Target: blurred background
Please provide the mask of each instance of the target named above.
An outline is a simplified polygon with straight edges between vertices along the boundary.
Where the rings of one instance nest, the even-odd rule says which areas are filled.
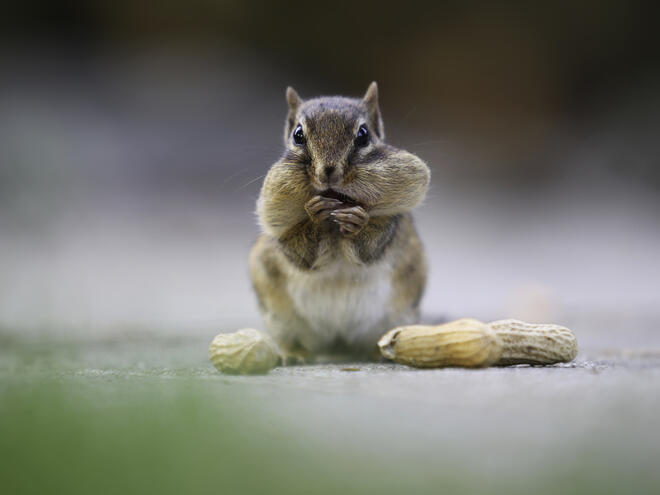
[[[653,3],[622,0],[533,2],[446,1],[294,3],[228,0],[92,1],[4,1],[0,18],[0,480],[3,493],[303,493],[489,493],[524,494],[653,493],[660,484],[660,415],[660,61]],[[430,260],[430,278],[423,306],[426,321],[469,316],[487,320],[511,317],[572,327],[581,346],[577,362],[554,367],[416,370],[388,363],[280,368],[263,377],[231,377],[215,371],[206,356],[213,335],[249,326],[263,329],[248,277],[247,254],[258,233],[254,209],[263,176],[281,154],[286,85],[293,85],[303,97],[333,94],[361,96],[371,81],[378,80],[388,142],[420,155],[432,168],[432,186],[415,217]]]
[[[432,189],[416,218],[431,261],[431,276],[423,307],[428,317],[524,318],[600,329],[592,344],[635,343],[631,327],[649,329],[645,338],[660,340],[649,322],[660,322],[660,140],[660,70],[655,19],[648,3],[621,0],[566,2],[411,1],[403,5],[369,1],[310,4],[216,0],[140,2],[116,1],[11,2],[3,6],[0,30],[0,333],[94,336],[137,334],[208,335],[261,324],[247,274],[247,253],[258,232],[253,211],[263,175],[280,155],[286,85],[293,85],[304,98],[323,94],[362,95],[370,81],[378,80],[388,142],[418,154],[433,168]]]

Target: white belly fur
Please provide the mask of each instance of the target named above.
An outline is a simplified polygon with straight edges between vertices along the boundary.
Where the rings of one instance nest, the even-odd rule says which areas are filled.
[[[318,271],[312,272],[297,272],[290,277],[288,287],[289,294],[299,315],[304,318],[314,332],[319,348],[339,338],[348,344],[376,342],[377,338],[387,330],[387,311],[391,296],[391,268],[389,264],[383,263],[367,266],[348,266],[344,263],[337,262]]]

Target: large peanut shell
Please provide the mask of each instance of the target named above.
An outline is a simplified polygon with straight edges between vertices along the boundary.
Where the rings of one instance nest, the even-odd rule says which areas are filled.
[[[508,319],[491,322],[489,325],[502,345],[502,353],[500,359],[494,364],[502,366],[517,364],[536,364],[545,365],[572,361],[576,356],[578,351],[577,340],[570,330],[562,326],[551,324],[531,324],[518,320]]]
[[[491,328],[486,324],[474,319],[461,319],[444,324],[435,326],[415,325],[399,327],[387,332],[378,342],[382,355],[387,358],[399,363],[421,368],[454,367],[463,367],[472,368],[489,366],[494,363],[500,358],[501,350],[500,344]]]
[[[231,333],[217,335],[210,344],[209,351],[209,357],[214,366],[223,373],[236,374],[265,374],[280,363],[280,352],[278,347],[268,335],[254,329],[247,328]]]

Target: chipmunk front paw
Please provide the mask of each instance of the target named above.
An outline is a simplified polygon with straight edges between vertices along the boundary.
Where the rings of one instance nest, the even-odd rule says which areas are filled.
[[[341,233],[346,236],[351,237],[357,235],[366,225],[369,219],[369,214],[360,206],[355,206],[332,211],[328,214],[338,223]]]
[[[304,205],[305,210],[313,222],[319,223],[329,218],[330,213],[336,208],[342,204],[339,200],[318,195],[315,196]]]

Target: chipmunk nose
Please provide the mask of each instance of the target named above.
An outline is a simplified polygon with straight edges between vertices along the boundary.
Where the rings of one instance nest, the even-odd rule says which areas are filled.
[[[315,173],[316,179],[319,183],[324,185],[330,187],[334,184],[341,179],[342,172],[342,168],[340,164],[333,164],[329,165],[327,164],[321,163],[316,165],[315,169],[316,171]]]

